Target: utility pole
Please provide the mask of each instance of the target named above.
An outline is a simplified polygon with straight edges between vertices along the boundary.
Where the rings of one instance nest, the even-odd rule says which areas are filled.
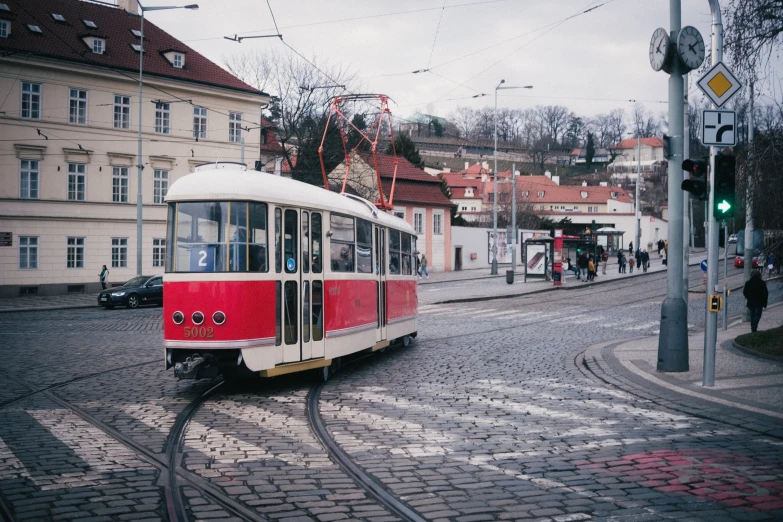
[[[708,265],[706,295],[706,309],[709,310],[711,295],[717,291],[719,254],[718,250],[719,230],[714,214],[715,182],[715,159],[720,147],[710,146],[710,155],[709,187],[707,244],[708,252]],[[705,331],[703,371],[703,386],[714,386],[718,313],[707,312]],[[711,56],[713,67],[722,61],[723,29],[719,0],[709,0],[712,18]],[[713,104],[713,108],[719,108]]]
[[[518,235],[516,227],[516,173],[515,162],[512,165],[511,179],[512,183],[512,232],[513,236],[512,245],[512,272],[516,273],[516,265],[517,237]]]
[[[637,177],[635,189],[635,210],[636,216],[635,241],[636,249],[641,251],[640,235],[641,237],[641,225],[640,221],[641,217],[640,186],[642,181],[641,168],[641,136],[640,129],[637,128]]]
[[[657,370],[665,372],[681,372],[689,370],[687,324],[687,305],[683,297],[682,283],[683,243],[683,192],[681,188],[683,177],[682,165],[684,135],[670,137],[671,152],[668,165],[669,237],[669,251],[673,254],[667,258],[667,296],[662,305],[658,353]],[[682,69],[679,60],[674,59],[668,82],[668,120],[670,128],[676,132],[684,128],[683,105],[684,87]],[[670,45],[677,46],[677,36],[681,28],[681,0],[670,0]]]
[[[752,270],[752,239],[754,227],[752,210],[753,204],[752,178],[750,169],[745,168],[746,198],[746,219],[744,243],[745,258],[744,269],[744,282],[749,281]],[[751,81],[749,87],[748,135],[748,140],[750,165],[755,165],[754,150],[754,121],[753,117],[754,107],[754,82]],[[743,322],[750,322],[750,315],[748,307],[744,308]]]
[[[684,236],[682,277],[683,279],[682,296],[686,304],[685,315],[686,328],[687,326],[687,320],[689,296],[689,260],[691,243],[687,240],[691,235],[690,202],[689,191],[683,191],[683,232]],[[683,158],[690,158],[689,152],[690,138],[688,85],[689,73],[684,75],[684,85],[683,108],[684,114],[683,137]],[[667,264],[668,262],[668,252],[667,254]]]

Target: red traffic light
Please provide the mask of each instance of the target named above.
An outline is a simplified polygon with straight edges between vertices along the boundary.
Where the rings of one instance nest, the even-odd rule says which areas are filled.
[[[699,177],[703,177],[707,175],[708,169],[708,165],[706,161],[700,160],[695,160],[687,159],[682,162],[682,170],[689,172],[691,176]]]

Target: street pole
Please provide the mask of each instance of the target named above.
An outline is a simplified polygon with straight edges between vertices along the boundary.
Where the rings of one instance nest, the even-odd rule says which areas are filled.
[[[724,303],[723,310],[723,331],[727,330],[728,308],[727,304],[728,292],[728,283],[727,279],[728,275],[728,229],[726,221],[723,222],[724,230],[724,280],[723,299]]]
[[[245,141],[243,135],[241,138],[240,136],[241,152],[241,160],[240,162],[244,164],[245,162]]]
[[[710,298],[718,288],[718,264],[719,260],[718,243],[718,236],[719,230],[714,216],[715,158],[719,151],[719,147],[711,146],[710,151],[709,193],[708,208],[708,267],[706,293],[706,307],[709,311]],[[717,313],[708,311],[705,328],[703,375],[702,384],[709,387],[714,386],[717,331]],[[723,35],[722,18],[718,0],[709,0],[712,18],[712,66],[717,65],[722,59],[722,47]],[[713,104],[713,108],[719,108]]]
[[[139,74],[139,98],[138,100],[139,110],[137,154],[137,245],[137,276],[141,276],[143,271],[142,262],[142,245],[143,211],[142,178],[143,167],[142,154],[142,122],[143,112],[142,108],[143,104],[143,68],[144,46],[144,7],[140,5],[141,22],[140,31]]]
[[[641,251],[640,238],[641,234],[640,215],[641,210],[640,199],[641,169],[641,135],[638,128],[637,131],[637,146],[638,150],[637,155],[637,177],[635,189],[635,210],[636,218],[635,241],[636,249]]]
[[[746,219],[744,243],[745,258],[744,269],[744,282],[749,282],[752,270],[752,260],[753,256],[752,247],[752,239],[754,227],[752,210],[753,202],[752,179],[750,169],[745,168],[746,199]],[[755,166],[754,149],[754,121],[753,117],[754,107],[754,84],[752,80],[749,85],[749,97],[748,126],[749,164]],[[750,316],[749,309],[745,306],[743,316],[743,322],[750,322]]]
[[[497,96],[498,88],[505,82],[504,78],[498,85],[495,90],[495,101],[493,114],[494,124],[494,145],[493,156],[494,160],[493,185],[493,241],[492,256],[491,275],[498,275],[497,252],[497,237],[498,233],[497,226],[497,177],[498,173],[497,160]]]
[[[685,320],[687,326],[687,322],[689,295],[689,261],[691,244],[688,240],[691,231],[690,206],[690,199],[688,191],[683,191],[683,232],[684,236],[683,241],[683,258],[682,277],[683,281],[682,290],[682,296],[686,304],[686,315]],[[689,148],[690,130],[689,123],[688,74],[685,74],[683,78],[684,87],[683,104],[684,119],[683,123],[683,158],[689,158]],[[667,253],[667,264],[668,262],[668,251]]]
[[[670,138],[671,152],[668,165],[669,236],[668,249],[672,253],[667,260],[667,296],[662,305],[658,353],[657,370],[665,372],[681,372],[689,370],[687,326],[687,306],[683,296],[682,284],[683,242],[683,192],[681,188],[683,177],[682,165],[684,137],[675,135]],[[668,126],[676,132],[684,128],[683,103],[684,90],[683,77],[679,60],[674,59],[668,83]],[[681,0],[670,0],[670,37],[672,46],[676,46],[676,37],[681,27]]]
[[[516,228],[516,183],[515,162],[512,166],[511,178],[512,182],[512,232],[513,236],[512,245],[512,272],[516,273],[516,256],[517,236],[518,236]]]

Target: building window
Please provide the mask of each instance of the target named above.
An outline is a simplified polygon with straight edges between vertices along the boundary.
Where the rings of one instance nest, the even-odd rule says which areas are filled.
[[[153,239],[153,267],[162,267],[165,265],[166,239]]]
[[[41,97],[41,85],[36,83],[26,82],[22,82],[22,88],[21,113],[20,117],[27,119],[40,119]]]
[[[467,206],[465,205],[464,204],[461,208],[462,211],[467,211]]]
[[[522,191],[522,197],[525,198],[529,197],[529,193],[528,191],[524,191],[523,193]]]
[[[155,123],[155,132],[162,134],[170,134],[170,103],[160,102],[156,102]]]
[[[86,125],[87,123],[87,115],[88,91],[86,90],[71,88],[69,91],[69,124]]]
[[[53,19],[59,22],[64,22],[66,21],[63,15],[61,14],[56,13],[52,13],[52,15]]]
[[[84,248],[85,238],[81,237],[67,237],[67,268],[84,268]]]
[[[439,213],[433,213],[433,235],[442,235],[443,233],[442,226],[443,214]]]
[[[539,205],[539,210],[543,211],[544,209],[545,211],[545,206],[543,205]]]
[[[544,191],[540,191],[537,193],[537,197],[544,197]]]
[[[114,95],[114,117],[113,122],[114,128],[121,129],[130,129],[130,110],[131,96]]]
[[[37,25],[31,24],[27,24],[28,29],[33,33],[40,34],[42,34],[42,32],[41,28]]]
[[[86,164],[68,163],[68,176],[67,199],[70,201],[85,201]]]
[[[4,20],[0,20],[0,37],[2,38],[6,38],[9,36],[10,32],[10,24],[8,21]]]
[[[127,238],[112,238],[112,268],[122,268],[127,267]]]
[[[405,212],[404,210],[400,211],[399,210],[395,210],[393,213],[395,217],[405,220]]]
[[[476,211],[477,209],[477,207],[476,206],[472,206],[471,209],[471,211]]]
[[[242,115],[237,113],[229,113],[229,142],[239,143],[241,138],[241,131]]]
[[[131,44],[132,49],[137,52],[140,53],[141,51],[141,45],[139,44]]]
[[[164,199],[168,191],[169,179],[169,171],[165,170],[154,170],[154,204],[165,204]]]
[[[141,38],[141,31],[136,29],[131,29],[132,34],[136,37],[139,38]]]
[[[92,51],[95,54],[103,54],[104,52],[105,46],[105,42],[103,39],[99,38],[94,38],[93,40]]]
[[[20,179],[20,198],[25,199],[38,199],[39,195],[39,161],[31,160],[21,160]]]
[[[19,266],[20,269],[37,269],[38,251],[38,237],[19,236],[19,243],[20,247]]]
[[[417,234],[422,234],[424,231],[424,214],[420,212],[414,212],[414,229]],[[462,209],[465,210],[465,208]]]
[[[173,56],[173,66],[176,68],[183,68],[184,64],[184,56],[183,54],[175,53]]]
[[[84,19],[86,20],[82,20],[85,26],[86,26],[93,29],[97,29],[97,26],[93,21]]]
[[[4,3],[0,3],[0,11],[5,11],[10,12],[10,9],[8,5]]]
[[[129,172],[128,167],[112,167],[112,201],[116,203],[128,203]]]
[[[199,107],[194,107],[193,112],[193,132],[194,138],[199,139],[207,139],[207,109]]]

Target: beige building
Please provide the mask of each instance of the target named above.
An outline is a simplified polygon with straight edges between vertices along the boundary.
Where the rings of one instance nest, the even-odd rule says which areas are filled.
[[[250,87],[146,20],[143,99],[139,99],[138,75],[140,18],[134,11],[137,2],[120,2],[129,10],[74,0],[2,0],[9,9],[0,11],[0,22],[6,30],[0,33],[0,92],[9,93],[0,111],[0,296],[93,291],[100,287],[98,276],[104,263],[110,269],[109,283],[123,282],[136,274],[137,232],[137,138],[140,103],[143,116],[142,190],[143,202],[142,272],[146,275],[164,271],[166,205],[163,199],[170,184],[207,161],[244,161],[252,166],[259,157],[261,111],[270,97]]]

